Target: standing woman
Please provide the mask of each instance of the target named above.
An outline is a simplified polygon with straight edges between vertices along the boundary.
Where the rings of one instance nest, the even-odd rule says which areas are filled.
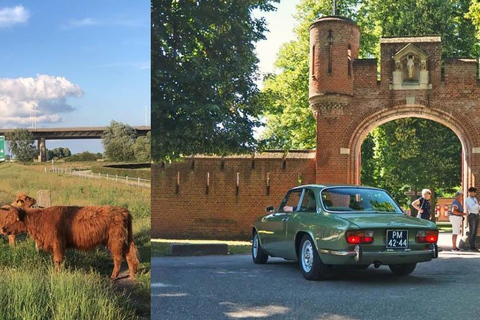
[[[456,192],[455,196],[455,200],[453,202],[451,206],[451,210],[449,213],[449,219],[452,224],[452,251],[459,251],[460,249],[456,246],[457,241],[457,237],[461,232],[461,224],[463,220],[463,216],[465,215],[463,207],[463,192]]]
[[[411,205],[417,210],[419,214],[422,219],[429,220],[430,218],[430,203],[429,201],[431,197],[431,191],[428,189],[423,189],[422,192],[422,197],[421,197],[413,202],[412,203]]]

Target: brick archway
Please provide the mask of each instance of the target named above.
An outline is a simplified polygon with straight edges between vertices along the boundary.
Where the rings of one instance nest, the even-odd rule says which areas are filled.
[[[441,124],[447,127],[453,131],[459,139],[462,146],[462,186],[464,190],[475,183],[474,176],[471,169],[473,161],[471,151],[474,145],[471,136],[473,134],[466,129],[472,125],[465,119],[458,119],[450,113],[448,113],[443,110],[417,105],[412,106],[402,105],[376,112],[368,116],[358,123],[352,131],[351,137],[349,143],[350,154],[348,176],[349,183],[354,184],[361,184],[361,179],[360,175],[361,169],[361,146],[368,133],[376,127],[394,120],[413,117],[431,120]]]

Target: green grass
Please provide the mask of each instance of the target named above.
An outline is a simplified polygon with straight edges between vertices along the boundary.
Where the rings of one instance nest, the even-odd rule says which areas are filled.
[[[226,243],[228,246],[228,255],[243,254],[251,254],[251,245],[249,242],[239,241],[227,241],[205,240],[174,240],[158,239],[152,241],[151,246],[151,255],[155,257],[168,256],[169,254],[169,248],[170,244],[175,243]]]
[[[50,189],[52,205],[117,205],[127,207],[132,212],[134,239],[139,252],[141,263],[136,285],[127,293],[111,284],[109,276],[114,266],[107,249],[100,247],[93,251],[85,252],[68,249],[63,272],[55,274],[51,254],[36,251],[34,241],[25,236],[19,238],[17,247],[10,249],[5,238],[0,237],[0,298],[0,318],[11,319],[135,319],[136,315],[149,316],[150,286],[150,190],[103,180],[87,179],[45,172],[44,168],[49,165],[26,165],[6,163],[0,165],[0,204],[12,203],[17,193],[23,192],[36,198],[38,190]],[[141,305],[132,301],[142,301]]]

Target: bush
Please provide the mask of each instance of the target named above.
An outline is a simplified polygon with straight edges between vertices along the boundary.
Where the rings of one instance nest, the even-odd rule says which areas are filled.
[[[109,167],[106,166],[102,167],[92,167],[92,172],[95,173],[108,174],[113,176],[115,175],[122,176],[126,176],[134,178],[138,178],[150,180],[151,178],[151,171],[148,166],[148,168],[147,169],[141,170],[130,168],[121,168]]]
[[[75,154],[65,159],[66,162],[85,161],[96,161],[97,159],[97,154],[91,153],[86,151],[78,154]]]

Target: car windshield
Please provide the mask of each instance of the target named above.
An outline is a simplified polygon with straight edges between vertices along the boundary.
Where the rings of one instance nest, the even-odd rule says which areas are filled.
[[[343,212],[388,213],[402,213],[402,211],[388,193],[382,190],[365,188],[351,187],[336,187],[322,190],[320,195],[325,209],[332,212]]]

